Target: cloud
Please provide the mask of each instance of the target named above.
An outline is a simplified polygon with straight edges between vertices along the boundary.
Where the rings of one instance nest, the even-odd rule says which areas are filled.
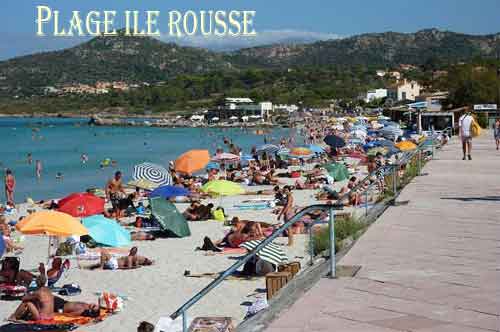
[[[185,36],[180,38],[167,35],[162,36],[160,39],[166,42],[175,42],[182,45],[187,46],[206,48],[219,51],[229,51],[248,47],[252,47],[280,43],[284,43],[288,44],[295,43],[309,43],[324,40],[338,39],[342,37],[338,34],[318,32],[304,31],[289,29],[283,30],[268,30],[260,32],[254,37],[231,37],[203,36],[199,35],[193,36]]]

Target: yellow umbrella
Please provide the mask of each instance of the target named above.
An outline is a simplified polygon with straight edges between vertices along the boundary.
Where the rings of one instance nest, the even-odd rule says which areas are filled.
[[[396,144],[395,145],[399,150],[404,151],[409,151],[414,150],[418,147],[415,144],[409,141],[403,141]]]
[[[73,235],[80,236],[88,234],[88,230],[75,218],[68,214],[55,211],[40,211],[32,214],[25,218],[16,225],[17,230],[18,230],[24,234],[33,235],[44,235],[64,237]]]
[[[297,147],[299,148],[292,148],[290,151],[289,155],[294,156],[309,156],[314,154],[310,149],[302,147]]]
[[[222,196],[231,196],[243,194],[246,190],[238,184],[234,182],[223,180],[215,180],[207,183],[201,188],[202,191],[207,193],[214,194]]]

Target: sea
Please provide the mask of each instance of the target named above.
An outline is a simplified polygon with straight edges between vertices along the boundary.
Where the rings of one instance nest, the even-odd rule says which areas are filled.
[[[87,118],[6,118],[0,118],[0,170],[11,169],[16,179],[15,202],[24,202],[28,197],[37,200],[44,200],[63,197],[74,192],[82,192],[89,188],[103,188],[106,182],[118,170],[122,171],[125,182],[132,180],[133,166],[145,162],[151,162],[167,167],[169,162],[174,160],[183,153],[192,149],[207,149],[213,154],[218,147],[224,148],[224,137],[229,138],[247,154],[253,146],[258,146],[268,142],[278,142],[281,137],[290,137],[292,130],[284,128],[266,129],[265,134],[253,128],[188,128],[122,127],[89,126]],[[41,178],[37,179],[35,172],[35,160],[40,160],[42,164]],[[108,158],[117,162],[115,167],[100,167],[101,162]],[[82,163],[81,158],[82,154],[88,155],[88,162]],[[32,153],[32,164],[28,163],[28,153]],[[5,200],[5,195],[2,190],[0,202]],[[57,178],[58,173],[62,174],[62,179]]]

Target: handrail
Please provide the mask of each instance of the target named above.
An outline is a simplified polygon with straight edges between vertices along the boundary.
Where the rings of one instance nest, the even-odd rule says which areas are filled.
[[[225,279],[250,260],[262,249],[277,238],[281,234],[302,218],[303,216],[311,211],[324,210],[329,210],[330,254],[330,272],[332,277],[335,277],[335,244],[334,221],[333,210],[342,210],[343,206],[338,203],[334,204],[317,204],[306,207],[299,212],[293,217],[278,228],[274,230],[272,234],[261,242],[252,250],[227,269],[219,276],[187,301],[170,316],[173,321],[182,315],[183,331],[187,331],[187,322],[186,311],[190,308],[221,283]],[[420,143],[415,150],[405,155],[406,158],[398,160],[396,164],[385,165],[375,170],[368,175],[348,192],[342,195],[336,202],[341,202],[348,197],[351,193],[358,190],[365,185],[370,178],[381,173],[385,175],[391,174],[396,175],[396,168],[406,163],[416,155],[418,155],[429,139],[435,139],[431,137]],[[396,197],[397,185],[394,181],[394,194]],[[434,141],[431,146],[434,148]]]
[[[288,221],[278,228],[268,237],[259,244],[252,250],[250,252],[227,269],[218,277],[190,299],[169,317],[174,320],[196,303],[206,294],[220,284],[223,280],[229,276],[255,256],[259,251],[270,243],[290,227],[298,221],[306,214],[311,211],[318,210],[327,210],[325,209],[338,210],[343,208],[337,205],[321,204],[309,206],[303,209]]]

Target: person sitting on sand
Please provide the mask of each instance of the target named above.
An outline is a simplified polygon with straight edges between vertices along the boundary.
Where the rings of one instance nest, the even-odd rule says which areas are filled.
[[[153,261],[143,256],[137,255],[138,247],[132,247],[128,256],[116,257],[112,256],[106,249],[101,249],[101,261],[99,267],[102,269],[114,270],[121,269],[132,269],[137,268],[143,266],[148,266],[153,264]]]
[[[51,268],[47,271],[47,278],[49,287],[54,284],[58,281],[63,271],[69,269],[70,262],[67,258],[64,262],[64,264],[60,257],[57,257],[53,259]]]
[[[21,251],[24,249],[23,246],[17,244],[12,240],[11,235],[11,231],[9,225],[5,223],[0,223],[0,234],[3,238],[6,250],[8,253],[16,251]]]
[[[29,287],[31,283],[35,280],[38,286],[43,286],[46,281],[45,267],[43,263],[40,263],[38,268],[39,276],[37,276],[27,271],[19,269],[19,262],[17,258],[12,258],[10,259],[5,259],[3,260],[0,272],[0,281],[1,281],[7,284]]]
[[[192,202],[189,207],[185,210],[183,214],[187,221],[196,221],[200,220],[200,217],[197,211],[200,205],[201,204],[197,201],[193,202]]]
[[[80,302],[73,302],[67,301],[59,297],[53,295],[52,291],[46,287],[42,287],[34,292],[23,297],[22,302],[15,311],[9,318],[9,320],[17,321],[21,320],[26,321],[50,320],[54,317],[54,313],[60,312],[71,316],[98,317],[100,313],[100,309],[98,304],[91,304]]]

